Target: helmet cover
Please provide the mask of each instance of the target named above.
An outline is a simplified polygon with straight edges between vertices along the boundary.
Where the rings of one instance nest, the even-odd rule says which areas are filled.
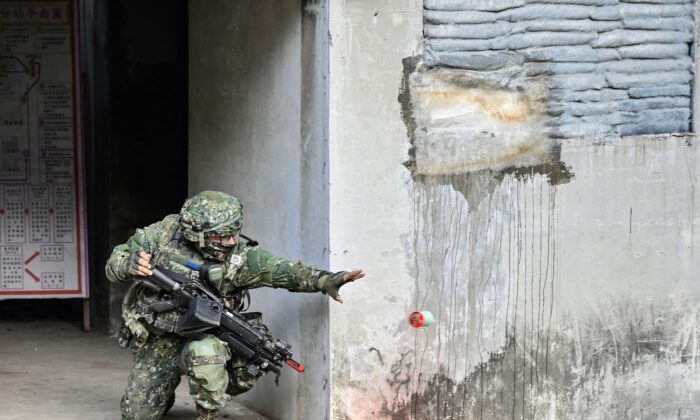
[[[213,235],[221,238],[233,236],[237,237],[242,227],[242,206],[237,198],[225,193],[216,191],[204,191],[185,201],[180,213],[180,229],[182,234],[187,240],[195,243],[204,251],[210,250],[219,253],[228,251],[228,246],[210,242],[207,238]],[[223,255],[216,255],[216,259],[222,259]]]

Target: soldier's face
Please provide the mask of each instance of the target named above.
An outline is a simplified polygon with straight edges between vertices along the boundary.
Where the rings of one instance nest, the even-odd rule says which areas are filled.
[[[233,246],[237,243],[237,239],[234,235],[222,237],[214,235],[211,235],[207,237],[208,241],[214,244],[225,246]]]

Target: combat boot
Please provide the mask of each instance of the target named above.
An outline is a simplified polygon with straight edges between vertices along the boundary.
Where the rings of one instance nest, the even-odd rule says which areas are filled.
[[[219,410],[208,410],[204,408],[199,405],[196,405],[197,413],[197,420],[218,420],[219,418]]]

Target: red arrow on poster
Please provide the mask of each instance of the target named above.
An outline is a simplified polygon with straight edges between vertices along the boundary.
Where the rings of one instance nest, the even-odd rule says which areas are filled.
[[[27,268],[25,268],[25,272],[31,277],[33,278],[36,283],[40,282],[40,278],[35,274]],[[37,251],[29,257],[24,263],[27,265],[40,255],[40,251]]]
[[[32,272],[27,268],[25,268],[25,272],[33,278],[36,283],[40,282],[40,278],[35,274]]]
[[[41,252],[37,251],[24,262],[26,266],[27,265],[31,262],[37,257],[41,254],[39,253]]]

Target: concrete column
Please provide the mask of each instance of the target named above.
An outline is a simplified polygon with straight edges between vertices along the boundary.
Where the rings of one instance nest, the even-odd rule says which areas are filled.
[[[404,243],[409,229],[411,194],[408,184],[409,174],[401,162],[407,159],[406,128],[402,122],[400,105],[397,99],[403,76],[402,59],[419,53],[422,28],[422,2],[418,0],[366,0],[347,2],[332,2],[330,12],[330,28],[332,40],[330,51],[330,238],[330,266],[335,270],[363,267],[368,277],[343,289],[344,305],[332,304],[330,309],[331,351],[331,418],[379,418],[385,398],[392,392],[385,380],[391,373],[391,363],[398,350],[395,345],[403,341],[401,328],[412,305],[411,297],[414,286],[407,270]]]

